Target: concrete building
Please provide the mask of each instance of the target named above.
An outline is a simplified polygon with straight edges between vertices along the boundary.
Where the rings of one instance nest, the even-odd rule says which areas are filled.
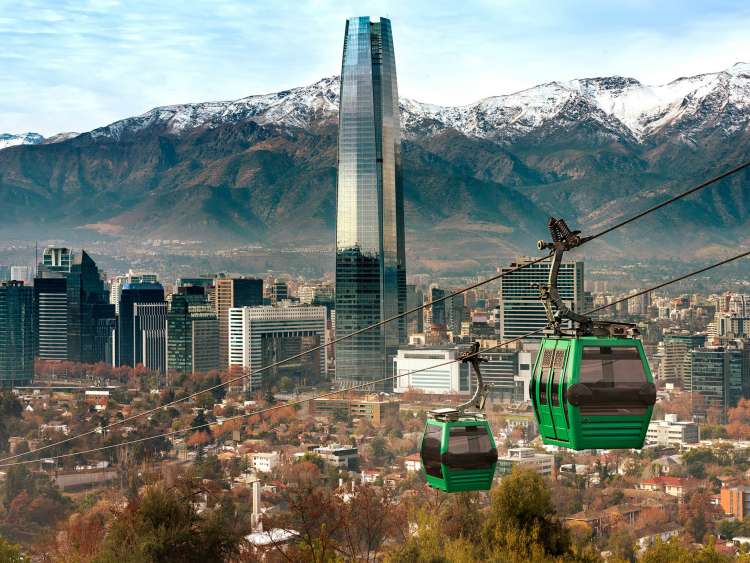
[[[399,416],[400,408],[400,401],[384,396],[373,394],[372,395],[335,398],[337,397],[322,397],[310,401],[311,416],[322,416],[332,420],[349,420],[361,418],[367,419],[375,426],[379,426],[391,418]]]
[[[676,334],[664,334],[662,346],[663,352],[662,361],[659,367],[659,379],[664,382],[683,385],[686,371],[689,367],[689,353],[691,350],[705,346],[706,340],[706,335]]]
[[[688,444],[697,443],[699,440],[699,431],[697,423],[688,421],[678,421],[676,414],[666,414],[663,420],[652,420],[649,425],[647,432],[646,439],[647,443],[654,444],[661,446],[682,446]]]
[[[423,348],[411,346],[400,347],[394,360],[394,375],[399,376],[394,379],[394,392],[401,393],[411,390],[420,391],[427,394],[469,394],[471,390],[470,373],[470,366],[466,363],[455,361],[460,353],[459,348],[453,346],[447,347],[435,347]],[[443,363],[447,364],[434,367]]]
[[[64,361],[68,359],[68,305],[67,280],[61,276],[50,278],[35,278],[34,283],[34,306],[35,344],[36,356],[44,360],[51,360]]]
[[[231,308],[229,312],[229,365],[249,374],[262,368],[326,343],[326,307],[296,305],[287,301],[277,307],[266,306]],[[275,381],[285,376],[292,378],[299,382],[322,379],[325,375],[326,358],[325,349],[315,351],[262,373],[253,376],[247,383],[252,389],[258,388],[264,379],[268,381]]]
[[[134,353],[134,364],[142,364],[147,368],[162,374],[166,374],[167,368],[167,309],[166,302],[160,303],[135,303],[133,307]]]
[[[515,466],[527,467],[533,469],[543,476],[551,476],[554,468],[554,456],[549,454],[542,454],[531,448],[510,448],[506,456],[499,457],[496,470],[499,475],[509,475]]]
[[[511,350],[483,353],[482,356],[487,358],[488,362],[482,364],[482,372],[484,380],[491,385],[490,396],[495,400],[506,403],[529,401],[528,391],[532,368],[532,356],[530,352]]]
[[[742,484],[722,487],[720,491],[720,504],[726,516],[732,516],[739,520],[743,520],[750,515],[750,485]]]
[[[215,303],[219,329],[219,364],[223,367],[229,365],[229,309],[253,306],[259,306],[263,304],[263,280],[251,278],[240,278],[218,277],[215,281]]]
[[[280,456],[278,452],[272,452],[268,453],[255,453],[251,454],[251,464],[254,469],[259,472],[268,473],[270,472],[278,466],[280,462]]]
[[[314,449],[313,452],[320,456],[327,464],[337,468],[349,471],[356,471],[359,466],[358,448],[356,446],[332,444],[327,446],[321,446]]]

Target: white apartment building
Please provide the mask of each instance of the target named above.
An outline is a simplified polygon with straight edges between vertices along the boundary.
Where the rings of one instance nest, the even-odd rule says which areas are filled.
[[[251,463],[253,468],[258,472],[269,473],[279,465],[280,461],[280,457],[278,452],[271,452],[269,453],[255,453],[251,454]]]
[[[400,348],[394,360],[394,375],[398,376],[394,381],[394,392],[403,393],[409,390],[416,390],[429,394],[458,394],[469,395],[471,387],[469,375],[470,366],[466,363],[455,362],[460,351],[457,347],[437,347],[421,348],[409,346]],[[452,362],[438,367],[434,366],[447,362]]]
[[[657,420],[651,421],[648,427],[646,437],[647,443],[654,444],[661,446],[681,446],[686,444],[697,443],[699,440],[699,433],[698,426],[695,422],[685,421],[678,421],[677,414],[666,414],[664,420]]]

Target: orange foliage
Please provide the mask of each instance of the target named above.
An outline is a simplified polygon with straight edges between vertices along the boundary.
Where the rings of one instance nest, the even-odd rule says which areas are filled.
[[[188,446],[194,447],[207,444],[211,439],[211,435],[207,432],[203,432],[199,431],[194,433],[185,441]]]

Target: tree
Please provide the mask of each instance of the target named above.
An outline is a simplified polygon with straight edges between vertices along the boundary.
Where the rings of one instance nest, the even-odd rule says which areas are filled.
[[[0,537],[0,561],[4,563],[29,563],[30,559],[21,553],[19,546],[8,542],[4,539]]]
[[[191,501],[198,491],[193,483],[187,483],[181,489],[169,488],[159,485],[149,487],[142,496],[132,501],[114,520],[100,552],[94,561],[98,563],[133,563],[138,562],[151,563],[173,561],[192,563],[207,561],[224,561],[238,555],[243,530],[237,527],[234,520],[221,510],[211,510],[198,515]]]
[[[540,476],[533,470],[516,467],[511,475],[503,479],[499,486],[492,493],[491,505],[485,520],[483,535],[487,543],[510,547],[518,538],[537,541],[544,553],[551,555],[564,555],[569,549],[570,543],[568,534],[556,514],[549,490]]]

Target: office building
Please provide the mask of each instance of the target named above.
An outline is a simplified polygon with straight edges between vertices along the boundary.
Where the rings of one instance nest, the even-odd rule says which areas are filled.
[[[685,379],[685,390],[694,393],[699,393],[705,400],[707,408],[719,408],[725,422],[729,408],[735,407],[742,396],[745,355],[742,350],[720,347],[712,348],[697,348],[689,352],[689,363]],[[706,413],[693,413],[699,415]]]
[[[530,352],[511,350],[502,350],[495,352],[487,352],[482,354],[488,361],[482,364],[481,368],[484,380],[491,385],[490,395],[494,400],[507,403],[529,401],[528,387],[531,376],[532,357]]]
[[[68,254],[67,259],[68,272],[64,274],[66,279],[68,316],[68,359],[72,361],[91,364],[111,360],[111,351],[114,336],[113,329],[116,320],[115,307],[108,303],[106,290],[99,270],[95,263],[85,251],[73,255]]]
[[[154,273],[134,272],[133,270],[129,270],[127,274],[116,276],[111,282],[109,295],[110,301],[115,307],[116,314],[119,315],[119,303],[123,286],[127,284],[136,284],[147,283],[154,284],[158,283],[158,276]]]
[[[134,365],[141,364],[151,370],[162,374],[166,373],[167,367],[167,304],[163,302],[141,303],[133,303],[134,358]]]
[[[468,395],[471,390],[469,364],[457,361],[460,350],[456,347],[431,347],[427,348],[408,346],[402,346],[393,360],[394,364],[394,392],[403,393],[409,390],[430,394]]]
[[[30,284],[33,280],[33,269],[28,266],[10,266],[10,280],[17,281],[22,281],[26,284]]]
[[[326,343],[326,307],[298,305],[286,301],[279,306],[263,306],[231,308],[229,312],[229,366],[248,374]],[[301,383],[313,383],[325,376],[326,357],[325,350],[317,350],[253,376],[245,383],[250,389],[258,389],[264,381],[273,383],[285,376]]]
[[[325,417],[332,421],[348,421],[356,419],[366,419],[375,426],[380,426],[387,421],[399,417],[400,407],[400,401],[386,396],[374,394],[364,396],[338,397],[321,397],[310,401],[309,405],[312,416]]]
[[[720,491],[720,504],[726,516],[731,516],[741,521],[750,516],[750,485],[741,484],[723,486]]]
[[[215,280],[215,301],[216,313],[219,325],[219,363],[222,368],[229,365],[229,309],[234,308],[253,306],[263,305],[263,281],[259,279],[247,278],[233,278],[221,276]]]
[[[164,290],[160,283],[127,283],[122,287],[119,302],[119,310],[117,332],[116,364],[122,366],[134,366],[138,363],[143,363],[143,334],[136,331],[135,315],[137,304],[164,304]],[[150,325],[145,319],[140,319],[147,324],[143,325],[147,330]],[[153,350],[149,349],[146,353],[150,354]],[[147,313],[143,309],[142,314]]]
[[[500,339],[505,340],[520,337],[532,331],[541,329],[548,324],[543,303],[540,299],[539,289],[535,285],[547,285],[551,261],[547,260],[527,266],[511,273],[512,269],[530,262],[530,258],[521,258],[501,271],[506,274],[500,281]],[[583,312],[584,294],[584,262],[564,261],[560,267],[558,278],[558,289],[561,297],[568,307],[578,312]],[[541,339],[541,332],[528,338]]]
[[[424,318],[423,309],[414,313],[409,314],[406,318],[407,330],[407,336],[424,332]],[[424,301],[423,291],[413,284],[407,284],[407,301],[406,310],[412,310],[423,305]]]
[[[33,290],[21,281],[2,281],[0,285],[0,385],[4,388],[28,384],[32,381],[34,373],[33,326]]]
[[[659,367],[659,379],[664,382],[671,383],[678,385],[683,385],[686,371],[689,367],[689,352],[695,349],[705,346],[706,340],[706,335],[672,334],[665,334],[663,338],[662,362]]]
[[[699,433],[698,424],[691,421],[679,421],[677,415],[673,414],[665,414],[664,420],[652,420],[648,426],[646,438],[647,443],[654,444],[665,447],[670,446],[675,446],[679,447],[699,442]]]
[[[68,303],[67,280],[63,277],[35,278],[33,291],[34,297],[35,355],[41,359],[63,361],[68,360]]]
[[[446,296],[446,291],[433,285],[430,289],[430,299],[431,323],[430,330],[437,331],[447,329],[447,320],[446,301],[442,299]]]
[[[0,282],[3,281],[9,281],[11,278],[11,270],[10,266],[4,265],[0,265]]]
[[[532,448],[509,448],[507,454],[498,458],[496,469],[497,474],[502,475],[510,475],[515,466],[519,466],[532,469],[542,476],[551,476],[554,468],[554,455],[539,453]]]
[[[346,22],[341,77],[338,149],[336,248],[336,338],[341,337],[406,311],[406,277],[400,143],[400,120],[394,49],[390,21],[384,18],[372,23],[368,17],[354,17]],[[404,318],[345,340],[336,345],[336,379],[340,385],[380,380],[391,373],[391,358],[406,339],[406,322]],[[380,389],[391,389],[391,382],[380,382],[375,386]]]
[[[272,304],[277,304],[282,301],[289,299],[289,291],[287,283],[281,280],[277,280],[273,283],[271,295],[271,300]]]
[[[42,261],[42,265],[47,271],[69,272],[71,267],[73,253],[70,249],[62,247],[47,247],[43,252]]]
[[[219,339],[218,322],[214,308],[204,299],[191,298],[189,294],[178,293],[172,296],[167,317],[167,362],[169,370],[188,373],[199,373],[219,369],[218,353]]]

